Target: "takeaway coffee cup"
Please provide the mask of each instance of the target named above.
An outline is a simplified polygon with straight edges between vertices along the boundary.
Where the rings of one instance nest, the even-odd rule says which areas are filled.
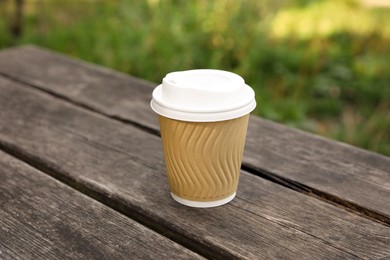
[[[238,183],[249,117],[249,113],[256,107],[254,91],[249,87],[239,75],[227,71],[202,69],[174,72],[167,74],[161,85],[157,86],[153,92],[151,104],[152,109],[158,114],[168,181],[173,199],[182,204],[194,207],[212,207],[226,204],[235,197]]]

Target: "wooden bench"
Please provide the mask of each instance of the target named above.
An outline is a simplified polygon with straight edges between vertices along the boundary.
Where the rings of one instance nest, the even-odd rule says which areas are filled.
[[[149,105],[151,94],[155,84],[32,46],[26,46],[0,51],[0,259],[17,258],[45,259],[82,258],[96,259],[133,258],[193,259],[200,258],[301,259],[384,259],[390,256],[390,159],[384,156],[287,127],[255,116],[251,117],[237,197],[225,206],[208,209],[199,209],[182,206],[171,199],[167,183],[157,120]]]

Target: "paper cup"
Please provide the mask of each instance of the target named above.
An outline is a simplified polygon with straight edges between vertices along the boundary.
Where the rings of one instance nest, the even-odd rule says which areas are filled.
[[[155,89],[151,105],[154,111],[158,113],[167,174],[172,197],[181,204],[194,207],[212,207],[222,205],[232,200],[236,194],[239,178],[249,117],[249,112],[253,110],[256,105],[253,90],[245,84],[242,78],[235,74],[228,72],[212,70],[195,70],[168,74],[163,80],[163,84]]]
[[[211,122],[189,122],[177,120],[159,116],[160,127],[169,184],[174,199],[181,203],[192,206],[205,207],[217,206],[228,202],[233,199],[237,189],[244,147],[249,115],[225,121]]]

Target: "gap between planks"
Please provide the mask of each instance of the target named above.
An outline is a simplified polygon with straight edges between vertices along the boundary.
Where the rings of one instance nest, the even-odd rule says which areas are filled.
[[[338,207],[342,208],[348,211],[384,225],[390,227],[390,217],[373,210],[368,209],[357,204],[342,199],[334,195],[318,190],[306,185],[275,174],[260,168],[243,162],[241,169],[249,173],[265,179],[282,186],[317,199]],[[131,125],[141,130],[160,137],[160,132],[154,128],[146,126],[132,120],[126,119],[119,116],[111,115],[102,110],[94,108],[53,91],[50,91],[35,84],[30,83],[4,73],[0,71],[0,75],[3,77],[19,83],[23,86],[30,87],[69,103],[73,105],[122,123]],[[7,149],[3,144],[0,144],[0,148],[11,154],[12,150]],[[67,180],[60,180],[64,177],[59,176],[58,179],[73,187],[71,183],[66,183]],[[34,162],[30,160],[29,164],[33,165]],[[16,154],[15,156],[20,159],[24,160]],[[91,189],[90,192],[94,192]]]

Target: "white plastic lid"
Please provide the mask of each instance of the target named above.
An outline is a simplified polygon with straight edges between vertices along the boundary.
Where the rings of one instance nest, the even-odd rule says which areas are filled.
[[[152,109],[158,114],[169,118],[186,121],[200,122],[221,121],[240,117],[249,113],[256,107],[255,94],[251,87],[247,85],[242,77],[236,74],[227,71],[206,69],[200,69],[198,70],[193,70],[174,72],[167,74],[162,83],[154,89],[151,104]]]

